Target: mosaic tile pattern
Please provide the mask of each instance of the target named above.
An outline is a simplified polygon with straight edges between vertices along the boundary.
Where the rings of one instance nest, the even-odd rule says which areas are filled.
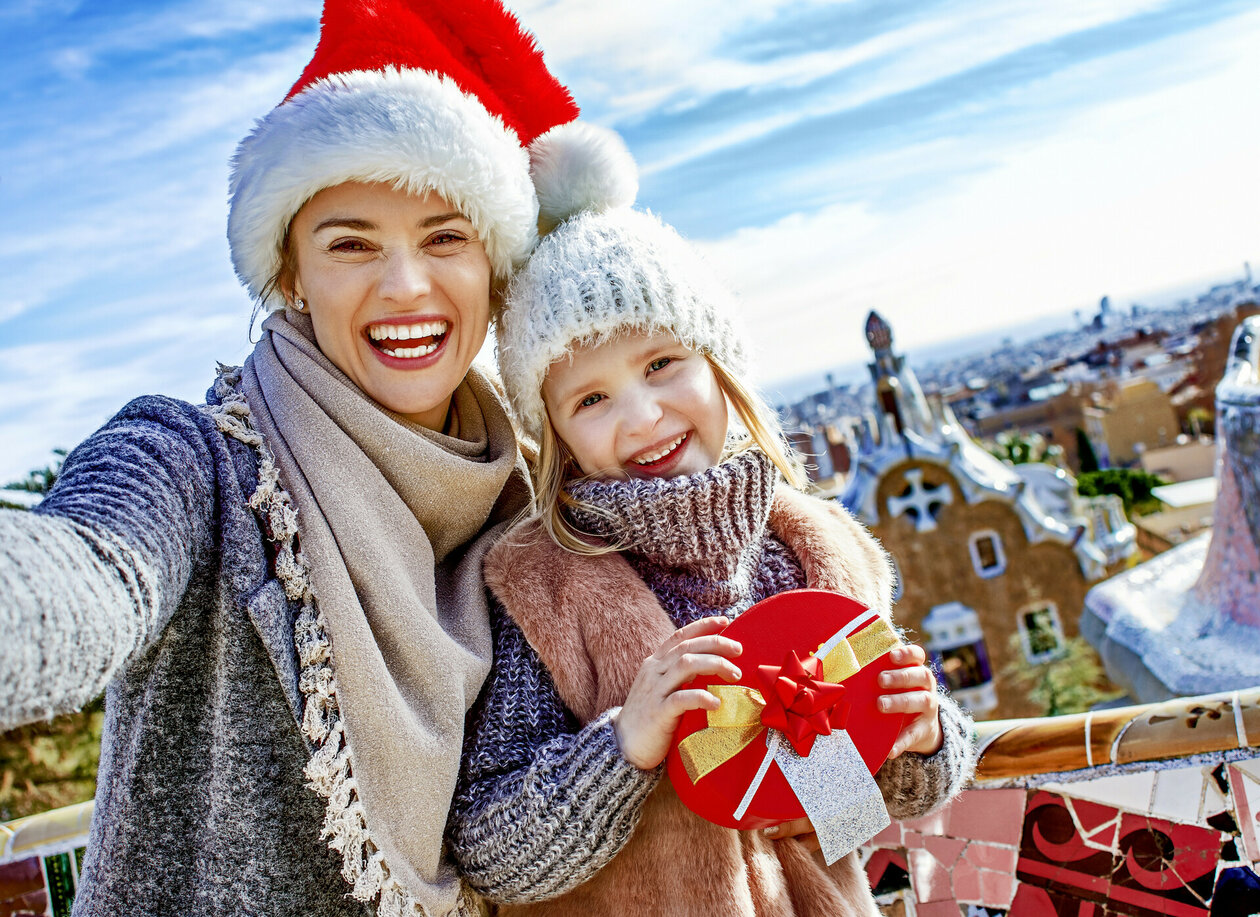
[[[1231,917],[1260,912],[1260,824],[1260,760],[1218,761],[1199,762],[1173,761],[1154,769],[1073,782],[1044,782],[1037,788],[980,788],[968,790],[948,808],[925,818],[893,824],[870,841],[865,868],[885,913],[921,917]]]
[[[78,849],[32,857],[0,865],[0,917],[69,917],[76,890],[78,873],[84,849]]]
[[[1147,763],[1145,770],[1070,782],[1030,778],[1038,787],[983,786],[965,791],[951,806],[924,818],[891,824],[862,850],[866,872],[886,917],[1240,917],[1260,910],[1260,757],[1227,762],[1220,754]],[[68,838],[31,856],[0,864],[0,917],[68,917],[84,849]]]

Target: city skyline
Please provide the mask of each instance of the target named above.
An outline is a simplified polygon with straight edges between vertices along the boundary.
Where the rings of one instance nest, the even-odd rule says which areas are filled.
[[[1028,2],[718,2],[612,4],[557,0],[511,2],[591,121],[619,129],[641,165],[639,205],[652,209],[696,242],[740,296],[757,351],[761,384],[866,359],[860,323],[871,308],[887,317],[906,351],[1096,305],[1104,294],[1120,307],[1155,290],[1226,278],[1260,256],[1260,183],[1253,172],[1260,157],[1260,61],[1248,52],[1260,35],[1260,3],[1223,0],[1043,4]],[[54,446],[72,446],[134,395],[157,391],[198,401],[210,380],[215,359],[238,363],[247,354],[250,303],[231,273],[223,232],[228,158],[237,141],[286,91],[314,49],[319,4],[308,0],[278,9],[250,0],[95,5],[14,1],[0,7],[0,69],[10,93],[0,120],[0,202],[8,214],[0,271],[0,474],[10,479],[45,461]]]

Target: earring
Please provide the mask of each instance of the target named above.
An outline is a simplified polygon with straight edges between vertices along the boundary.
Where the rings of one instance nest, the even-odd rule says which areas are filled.
[[[299,298],[294,301],[294,307],[296,311],[301,312],[305,312],[306,308],[306,304],[304,299]]]

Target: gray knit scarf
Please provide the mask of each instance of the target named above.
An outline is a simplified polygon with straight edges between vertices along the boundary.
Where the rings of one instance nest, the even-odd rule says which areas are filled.
[[[761,450],[749,449],[698,473],[668,479],[590,480],[572,483],[566,489],[579,503],[565,510],[577,528],[622,547],[624,556],[657,597],[676,625],[682,626],[708,614],[737,615],[763,597],[805,585],[804,573],[788,548],[767,528],[778,477],[777,469]]]
[[[461,885],[443,849],[443,832],[459,768],[464,719],[489,670],[492,647],[480,561],[495,536],[485,529],[516,514],[529,492],[511,424],[494,386],[474,368],[453,395],[461,439],[426,430],[379,406],[330,363],[316,345],[309,317],[278,312],[263,322],[264,335],[243,368],[242,387],[255,423],[273,453],[281,480],[296,507],[301,549],[319,617],[331,645],[331,680],[321,688],[334,695],[345,743],[318,750],[307,775],[329,802],[325,834],[343,855],[344,871],[360,900],[380,895],[378,913],[444,915],[461,910]],[[303,692],[322,690],[311,682],[305,660]],[[337,779],[333,753],[349,755]]]

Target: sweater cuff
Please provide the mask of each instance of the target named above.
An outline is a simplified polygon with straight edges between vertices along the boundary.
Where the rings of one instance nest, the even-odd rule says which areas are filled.
[[[632,784],[644,783],[647,787],[647,792],[654,788],[664,771],[664,763],[649,769],[643,769],[629,762],[622,753],[616,736],[614,718],[622,708],[618,706],[607,709],[598,717],[588,723],[584,730],[589,732],[592,751],[596,753],[606,752],[610,760],[610,779],[619,781],[624,780]]]
[[[942,692],[939,698],[939,719],[943,740],[941,748],[929,756],[909,751],[885,763],[875,775],[891,817],[899,820],[923,816],[945,804],[958,794],[974,772],[975,764],[974,728],[971,719],[949,696]]]

